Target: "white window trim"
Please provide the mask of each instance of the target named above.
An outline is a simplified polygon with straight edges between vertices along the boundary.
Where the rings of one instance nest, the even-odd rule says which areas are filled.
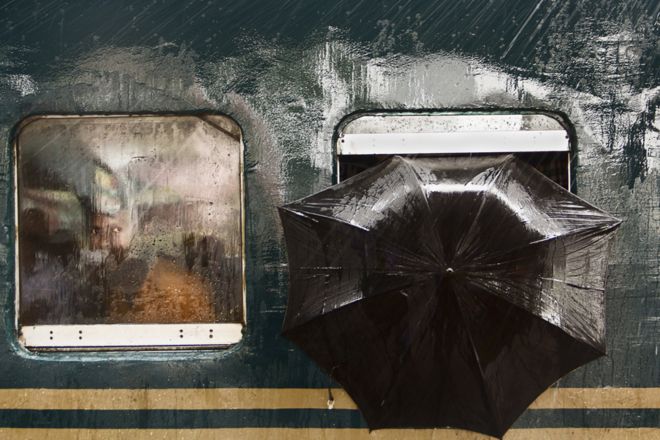
[[[569,151],[569,141],[567,133],[561,130],[536,131],[497,131],[426,133],[364,133],[346,134],[341,137],[337,149],[339,155],[390,154],[444,154],[479,153],[509,153],[520,152]]]
[[[228,346],[237,343],[241,340],[243,326],[239,323],[227,323],[211,324],[202,323],[198,324],[145,324],[51,325],[23,326],[20,331],[19,340],[24,346],[36,349],[52,349],[81,348],[90,349],[109,348],[196,347]]]

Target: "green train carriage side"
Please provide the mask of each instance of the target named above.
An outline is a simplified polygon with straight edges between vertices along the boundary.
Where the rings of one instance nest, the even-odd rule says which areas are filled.
[[[656,437],[660,423],[660,368],[658,350],[660,203],[658,40],[658,1],[579,0],[572,2],[485,1],[335,2],[173,2],[166,2],[6,2],[0,6],[0,129],[6,145],[0,164],[4,232],[0,257],[4,319],[0,331],[0,429],[3,438],[261,438],[265,436],[319,438],[474,438],[477,434],[454,429],[386,430],[370,432],[350,397],[299,350],[280,336],[288,292],[287,260],[276,207],[335,184],[347,163],[339,161],[335,149],[342,120],[369,113],[538,113],[559,115],[566,124],[573,149],[568,175],[576,193],[624,221],[610,251],[607,297],[607,356],[578,369],[556,383],[519,418],[505,438]],[[182,350],[163,350],[163,344],[118,342],[112,350],[29,349],[17,328],[20,315],[20,271],[37,265],[48,252],[65,263],[67,254],[88,262],[115,252],[117,284],[137,274],[118,270],[122,259],[136,257],[136,248],[121,256],[123,239],[137,218],[182,219],[171,224],[142,221],[139,238],[166,227],[177,232],[158,236],[177,245],[139,248],[159,269],[140,275],[165,289],[176,289],[175,279],[202,292],[209,285],[235,293],[223,303],[186,299],[177,318],[170,321],[156,305],[134,308],[131,317],[169,326],[174,338],[199,338]],[[218,198],[213,218],[220,218],[218,203],[233,203],[234,253],[204,235],[186,236],[186,225],[215,232],[218,225],[196,220],[203,205],[173,203],[176,191],[203,200],[202,193],[223,181],[208,177],[204,163],[228,164],[217,152],[191,167],[180,161],[166,173],[172,178],[154,190],[142,184],[118,190],[120,180],[141,176],[160,183],[154,173],[170,158],[153,136],[173,140],[168,153],[241,140],[233,171],[238,199]],[[190,135],[163,126],[147,136],[145,126],[116,133],[140,137],[145,151],[136,152],[116,143],[106,147],[130,157],[156,157],[161,162],[136,159],[129,165],[111,162],[74,167],[84,138],[90,157],[110,144],[84,123],[48,131],[53,118],[78,118],[103,117],[196,119]],[[27,170],[21,179],[18,159],[22,121],[42,120],[49,157],[41,158],[44,169],[59,169],[60,180]],[[98,303],[71,300],[69,322],[48,321],[54,305],[35,307],[31,324],[86,325],[83,335],[93,334]],[[202,330],[180,319],[189,304],[218,318]],[[20,254],[21,224],[38,241],[46,230],[50,247]],[[17,210],[17,191],[31,176],[38,177],[37,189],[25,192],[23,203],[29,213],[21,222]],[[112,294],[102,301],[106,309],[127,314],[127,300]],[[81,189],[70,176],[82,172],[97,186]],[[139,208],[144,197],[159,201],[160,211]],[[198,191],[174,180],[178,172],[198,184]],[[93,239],[93,228],[114,232],[106,241]],[[97,332],[101,341],[121,332],[109,326]],[[80,340],[79,328],[59,328],[74,342]],[[228,342],[218,344],[209,331],[227,332]],[[135,203],[134,218],[124,213],[130,196]],[[211,278],[208,266],[232,276]],[[85,230],[84,240],[60,231]],[[117,337],[140,339],[134,328]],[[61,135],[70,137],[59,145],[48,141]],[[48,344],[51,329],[41,336]]]

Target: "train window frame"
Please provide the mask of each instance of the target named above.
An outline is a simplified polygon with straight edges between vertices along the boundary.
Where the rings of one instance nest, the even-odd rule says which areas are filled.
[[[245,195],[244,172],[244,147],[242,130],[236,121],[225,115],[210,113],[172,114],[132,114],[40,115],[27,117],[18,124],[13,138],[15,246],[15,286],[14,323],[19,345],[30,351],[106,351],[228,348],[241,341],[246,322]],[[22,227],[19,210],[22,199],[21,164],[21,147],[26,129],[37,123],[45,124],[56,121],[80,121],[82,125],[90,120],[134,123],[159,121],[166,125],[170,121],[186,121],[203,126],[204,132],[212,132],[217,138],[207,138],[213,145],[199,147],[221,148],[221,139],[229,145],[226,156],[217,160],[232,160],[225,168],[233,170],[224,179],[237,179],[230,189],[236,190],[239,194],[225,197],[232,199],[226,215],[229,234],[237,240],[240,250],[235,249],[235,242],[228,252],[238,253],[235,257],[218,257],[232,260],[230,274],[233,290],[227,294],[234,296],[238,313],[231,321],[213,320],[209,322],[151,322],[147,323],[125,322],[99,323],[53,323],[25,325],[21,321],[21,239]],[[218,190],[220,183],[209,184],[217,198],[208,204],[224,200]],[[217,299],[217,288],[213,287],[210,297]],[[155,152],[163,145],[155,145]],[[230,215],[237,212],[239,218]],[[200,142],[196,137],[192,142]]]
[[[513,154],[536,167],[554,181],[570,191],[573,187],[572,166],[574,144],[570,125],[566,119],[557,113],[513,110],[491,111],[467,110],[463,111],[384,111],[362,112],[346,116],[337,126],[334,137],[335,173],[335,184],[359,172],[359,168],[368,167],[394,155],[432,157],[463,155]],[[542,169],[544,165],[559,168],[559,179],[551,176]]]

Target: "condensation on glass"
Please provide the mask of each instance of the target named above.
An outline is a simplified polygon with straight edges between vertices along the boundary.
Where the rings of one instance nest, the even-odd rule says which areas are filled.
[[[395,155],[422,157],[455,156],[466,155],[485,156],[499,154],[513,154],[519,159],[533,166],[554,181],[567,189],[571,189],[571,142],[566,121],[555,113],[524,112],[436,111],[432,112],[375,112],[352,115],[342,121],[337,129],[336,144],[338,179],[339,182]]]
[[[229,118],[217,115],[119,115],[115,116],[51,116],[30,118],[22,123],[15,141],[16,166],[17,274],[16,322],[20,341],[29,348],[178,347],[228,345],[239,341],[245,318],[242,171],[243,148],[240,127]]]

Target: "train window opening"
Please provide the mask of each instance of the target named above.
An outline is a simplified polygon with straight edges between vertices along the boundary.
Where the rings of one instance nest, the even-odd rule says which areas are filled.
[[[15,141],[17,242],[16,247],[16,323],[20,344],[31,350],[76,350],[149,349],[225,347],[239,342],[245,323],[243,145],[240,127],[228,117],[209,114],[192,115],[155,115],[43,116],[29,118],[20,125]]]
[[[571,189],[571,149],[570,138],[564,122],[557,116],[544,113],[489,113],[469,112],[387,113],[367,113],[349,117],[340,123],[336,135],[336,180],[340,182],[394,155],[436,157],[459,155],[478,155],[513,154],[534,167],[555,182],[567,189]]]

